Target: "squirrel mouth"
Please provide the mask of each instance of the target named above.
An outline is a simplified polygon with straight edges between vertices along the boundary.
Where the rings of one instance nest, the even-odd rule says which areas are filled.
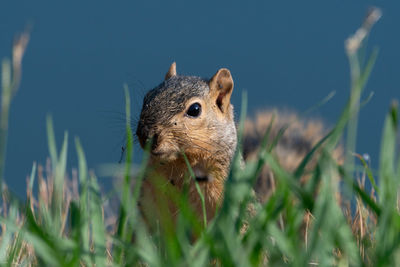
[[[157,152],[151,151],[151,153],[150,151],[151,155],[158,157],[160,157],[166,154],[167,153],[161,152]]]
[[[200,183],[204,182],[208,182],[209,180],[208,176],[196,176],[195,178],[197,182],[201,182]]]
[[[210,182],[213,180],[211,175],[208,173],[207,173],[206,169],[202,166],[197,165],[193,167],[193,171],[195,176],[196,181],[202,183]]]

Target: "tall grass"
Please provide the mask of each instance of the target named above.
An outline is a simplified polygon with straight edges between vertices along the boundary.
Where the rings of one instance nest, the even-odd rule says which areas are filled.
[[[2,62],[1,89],[1,104],[0,127],[0,192],[2,192],[4,176],[5,160],[8,131],[9,113],[11,103],[13,98],[18,90],[21,78],[22,68],[21,66],[23,57],[29,40],[29,32],[25,31],[24,33],[16,37],[13,45],[12,56],[12,61],[6,58]]]
[[[256,266],[263,265],[278,266],[282,265],[305,266],[311,265],[364,266],[400,266],[400,219],[398,207],[398,194],[400,174],[400,161],[396,147],[396,137],[398,133],[398,108],[396,103],[392,104],[386,117],[381,145],[379,184],[365,159],[359,157],[363,171],[361,179],[355,179],[353,163],[341,166],[331,158],[331,153],[343,136],[347,125],[357,123],[357,115],[363,90],[377,55],[374,51],[365,65],[360,64],[359,49],[371,27],[364,27],[367,32],[349,56],[352,70],[352,82],[350,98],[333,130],[316,145],[292,173],[282,168],[272,153],[277,141],[268,142],[269,129],[266,133],[257,160],[241,165],[240,159],[241,143],[246,106],[246,98],[244,94],[239,129],[239,145],[226,183],[224,201],[215,218],[206,226],[196,217],[188,204],[186,193],[176,194],[176,203],[180,210],[175,226],[163,221],[158,222],[158,230],[150,233],[138,209],[137,201],[141,183],[147,169],[148,152],[145,155],[137,176],[130,176],[132,153],[132,129],[130,115],[129,89],[125,89],[126,95],[126,123],[127,143],[125,169],[122,184],[111,198],[101,192],[95,174],[88,170],[84,150],[78,138],[75,138],[75,149],[78,159],[78,171],[67,175],[68,132],[64,136],[64,141],[60,151],[56,146],[52,119],[47,117],[47,130],[50,159],[45,167],[33,165],[31,178],[27,186],[27,201],[20,201],[4,189],[2,196],[4,201],[0,216],[1,233],[0,238],[0,264],[7,266],[23,265],[32,266],[129,266],[135,265],[164,266]],[[276,186],[272,195],[264,205],[256,201],[252,189],[254,183],[264,164],[268,164],[275,174]],[[342,198],[341,205],[336,198],[341,192],[336,179],[339,175],[343,179],[345,188],[351,193],[351,199]],[[302,185],[300,181],[312,159],[317,161],[309,176],[308,184]],[[354,151],[356,128],[348,127],[348,149]],[[3,64],[3,84],[8,84],[9,68]],[[365,176],[373,183],[372,193],[364,188]],[[119,199],[117,207],[111,202],[112,197]],[[35,196],[32,189],[36,185],[39,193]],[[355,205],[348,204],[355,198]],[[354,39],[349,39],[348,46]],[[355,73],[354,66],[359,68]]]

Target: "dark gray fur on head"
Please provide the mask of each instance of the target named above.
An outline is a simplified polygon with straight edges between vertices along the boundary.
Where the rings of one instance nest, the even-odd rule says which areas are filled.
[[[145,97],[143,103],[142,111],[140,119],[142,122],[151,123],[169,122],[171,118],[185,109],[186,102],[191,98],[196,97],[203,97],[209,90],[208,81],[199,77],[193,76],[179,76],[177,75],[170,78],[148,92]],[[167,113],[162,107],[169,108]]]

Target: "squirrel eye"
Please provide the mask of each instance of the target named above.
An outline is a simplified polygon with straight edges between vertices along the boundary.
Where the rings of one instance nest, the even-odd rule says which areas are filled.
[[[198,117],[201,113],[201,106],[200,104],[196,102],[197,103],[192,104],[188,109],[186,112],[187,115],[191,117]]]

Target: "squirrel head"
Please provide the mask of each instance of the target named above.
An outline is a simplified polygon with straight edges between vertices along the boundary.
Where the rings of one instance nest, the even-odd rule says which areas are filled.
[[[175,61],[170,67],[163,82],[151,90],[145,95],[136,133],[143,148],[149,139],[152,145],[150,150],[152,158],[164,161],[174,161],[181,157],[183,151],[191,163],[207,166],[207,161],[214,160],[213,164],[208,165],[215,165],[215,161],[220,161],[221,164],[229,165],[236,147],[236,131],[233,113],[233,107],[229,101],[233,90],[233,80],[229,70],[224,68],[220,69],[211,79],[204,79],[200,77],[177,75]]]

